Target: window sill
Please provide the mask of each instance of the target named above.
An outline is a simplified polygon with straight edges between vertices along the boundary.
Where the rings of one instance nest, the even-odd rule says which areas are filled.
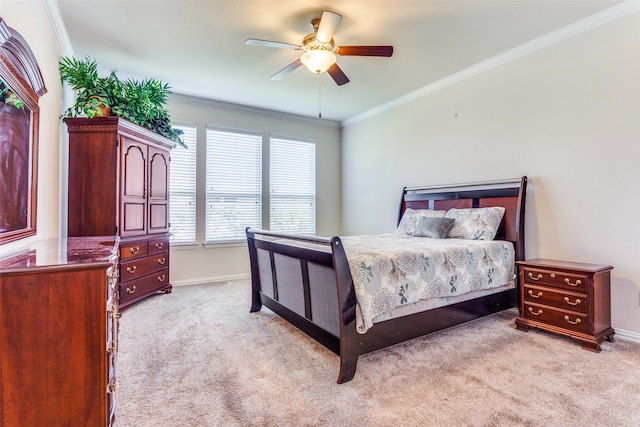
[[[196,243],[171,243],[170,241],[170,250],[193,250],[198,248],[200,244]]]
[[[203,243],[203,247],[207,249],[225,248],[230,247],[246,247],[247,243],[245,238],[241,240],[230,240],[214,242],[207,242]]]

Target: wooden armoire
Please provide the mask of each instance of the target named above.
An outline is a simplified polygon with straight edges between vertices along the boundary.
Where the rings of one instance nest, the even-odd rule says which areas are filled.
[[[169,164],[172,141],[151,131],[119,117],[112,116],[96,118],[65,118],[69,136],[68,210],[68,236],[87,236],[116,235],[120,237],[120,262],[119,307],[123,308],[159,291],[170,293],[172,288],[169,282]]]

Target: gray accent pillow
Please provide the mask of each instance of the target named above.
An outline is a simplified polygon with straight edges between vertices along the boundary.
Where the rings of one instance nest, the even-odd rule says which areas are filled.
[[[418,222],[413,233],[413,236],[422,237],[427,237],[437,239],[442,239],[446,238],[447,234],[453,225],[455,221],[453,218],[435,218],[423,217]]]

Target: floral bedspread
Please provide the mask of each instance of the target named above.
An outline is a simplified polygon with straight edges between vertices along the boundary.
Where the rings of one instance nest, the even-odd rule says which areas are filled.
[[[495,288],[511,284],[514,279],[515,252],[512,243],[505,241],[488,241],[457,239],[435,239],[394,234],[384,234],[372,236],[349,236],[341,237],[349,263],[358,303],[357,329],[359,333],[364,333],[372,326],[374,318],[397,307],[424,299],[461,295],[472,291]]]

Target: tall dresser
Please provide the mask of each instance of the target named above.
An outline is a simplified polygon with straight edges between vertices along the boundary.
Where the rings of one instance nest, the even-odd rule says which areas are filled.
[[[119,117],[65,118],[69,136],[68,223],[68,236],[81,236],[115,235],[121,238],[119,297],[120,309],[156,292],[171,292],[172,287],[169,281],[169,165],[172,141]]]
[[[118,269],[118,241],[113,237],[78,237],[66,239],[48,239],[31,245],[15,255],[0,259],[0,427],[27,426],[110,426],[114,424],[117,346],[119,314],[116,296]]]

